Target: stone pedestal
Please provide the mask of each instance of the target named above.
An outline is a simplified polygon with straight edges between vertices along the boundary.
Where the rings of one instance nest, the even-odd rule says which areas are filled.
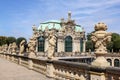
[[[54,67],[52,63],[52,61],[48,61],[50,62],[47,62],[47,67],[46,72],[46,76],[52,78],[54,77]]]
[[[7,60],[9,60],[9,55],[7,55]]]
[[[28,60],[29,66],[28,67],[29,69],[33,69],[33,64],[32,60]]]
[[[30,58],[36,58],[36,56],[34,52],[30,52],[28,56]]]
[[[95,59],[97,60],[95,60],[90,64],[92,65],[100,67],[106,67],[110,66],[109,62],[107,62],[107,60],[102,56],[100,56]]]
[[[15,57],[14,59],[14,56],[11,56],[11,61],[14,61]]]
[[[91,72],[90,73],[90,80],[107,80],[105,78],[105,74],[103,73]]]
[[[19,56],[18,60],[18,64],[22,65],[21,64],[21,58]]]

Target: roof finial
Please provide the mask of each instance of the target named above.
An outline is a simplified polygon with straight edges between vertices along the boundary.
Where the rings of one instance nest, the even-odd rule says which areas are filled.
[[[68,11],[68,20],[71,20],[71,11]]]

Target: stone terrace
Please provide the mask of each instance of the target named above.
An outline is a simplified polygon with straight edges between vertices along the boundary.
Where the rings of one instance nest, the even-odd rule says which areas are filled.
[[[46,77],[46,76],[37,72],[36,72],[32,70],[30,70],[22,66],[16,64],[8,61],[4,59],[1,59],[0,57],[0,80],[51,80],[47,78]]]

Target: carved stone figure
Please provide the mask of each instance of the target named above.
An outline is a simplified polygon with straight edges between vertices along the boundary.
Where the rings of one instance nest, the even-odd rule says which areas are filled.
[[[12,44],[10,43],[8,47],[8,53],[11,54],[12,50]]]
[[[55,52],[56,42],[56,37],[54,31],[51,31],[48,37],[48,41],[49,45],[47,52],[47,55],[48,59],[52,59]]]
[[[6,43],[4,46],[5,51],[3,52],[7,53],[8,47],[8,45]]]
[[[36,54],[36,41],[37,43],[36,38],[32,37],[31,39],[30,37],[30,40],[28,44],[29,50],[30,54],[29,52],[29,57],[36,57],[35,52]]]
[[[25,47],[24,48],[25,44],[25,40],[23,40],[20,42],[19,49],[20,47],[20,52],[18,53],[23,54]]]
[[[12,54],[16,54],[17,48],[17,46],[15,42],[13,42],[12,45]]]

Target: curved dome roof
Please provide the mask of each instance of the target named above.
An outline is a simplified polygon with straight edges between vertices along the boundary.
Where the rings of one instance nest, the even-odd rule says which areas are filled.
[[[47,21],[43,23],[40,23],[40,24],[38,28],[38,30],[40,30],[44,31],[47,26],[49,30],[50,29],[54,28],[58,30],[61,28],[60,22],[61,24],[61,22],[57,20],[49,20],[51,21]]]
[[[76,25],[75,27],[75,31],[78,32],[82,32],[83,30],[81,26],[80,25]]]
[[[38,28],[38,30],[40,30],[44,31],[47,26],[49,30],[50,29],[54,28],[58,30],[61,29],[61,24],[60,26],[61,21],[57,20],[49,20],[51,21],[47,21],[42,23],[41,22]],[[80,25],[76,25],[75,27],[75,31],[78,32],[82,32],[83,31],[81,26]]]

